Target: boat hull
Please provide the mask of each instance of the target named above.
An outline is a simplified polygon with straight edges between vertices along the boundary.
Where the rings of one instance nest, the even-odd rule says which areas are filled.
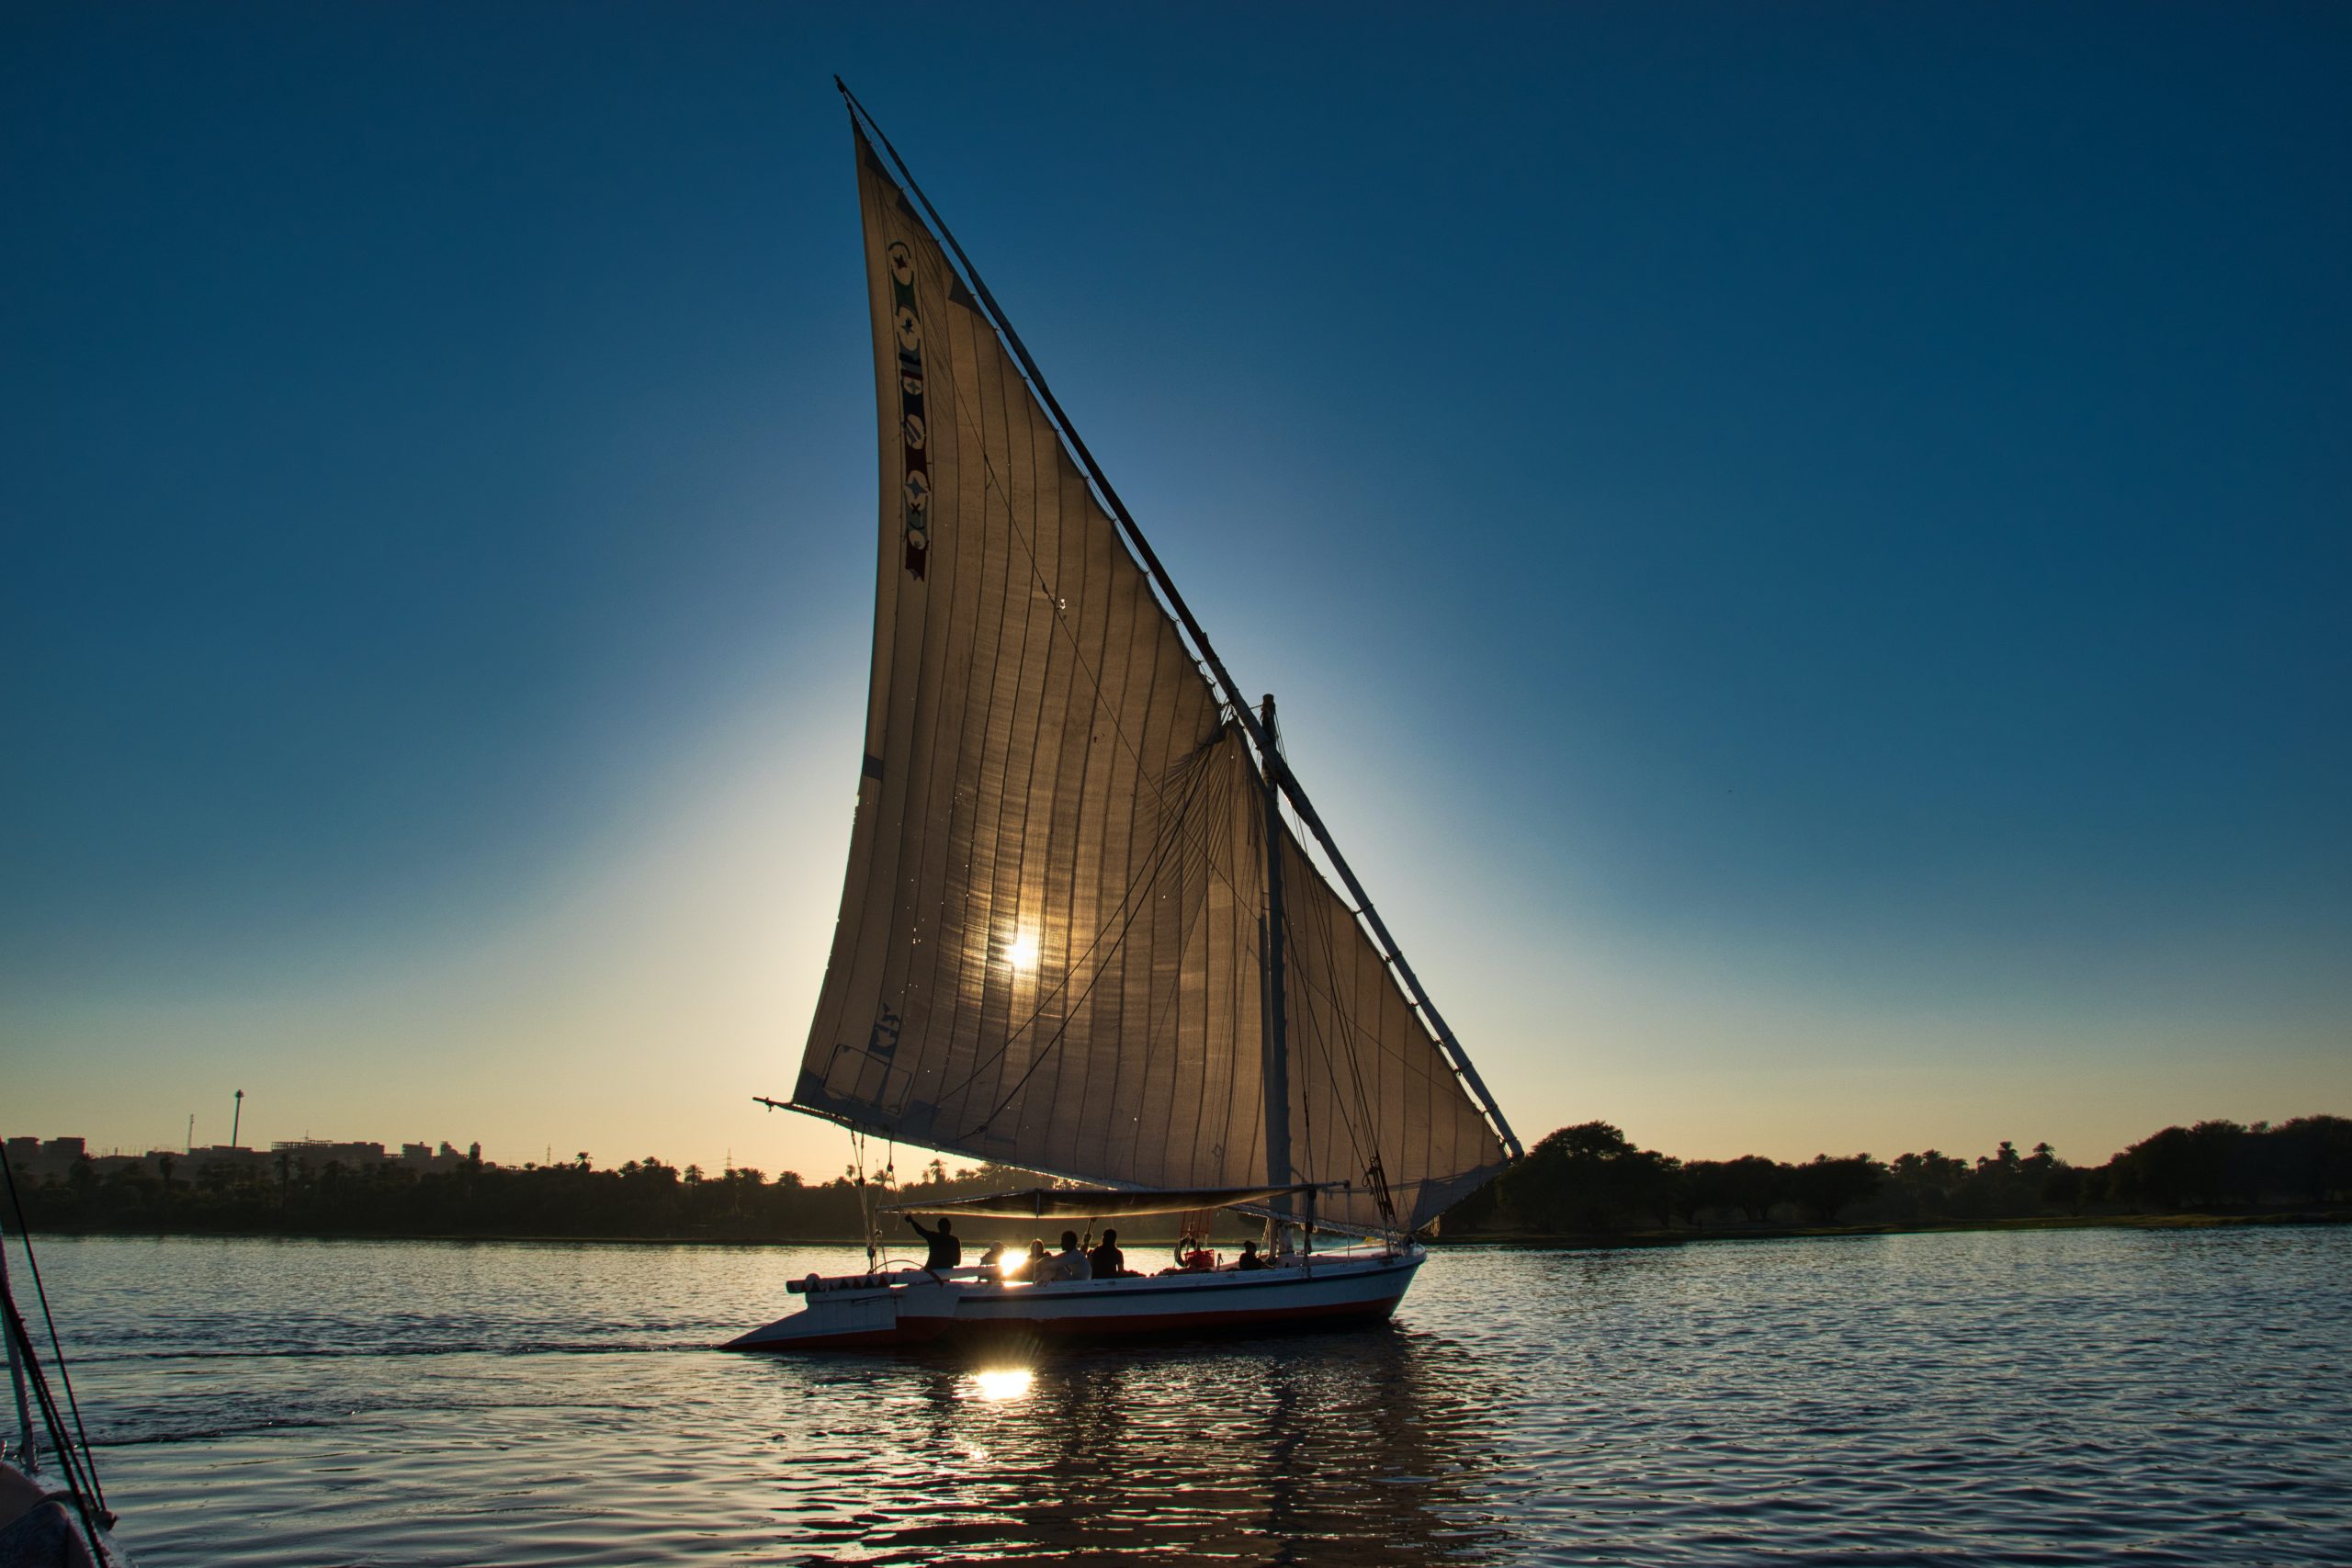
[[[725,1348],[752,1350],[871,1348],[1009,1338],[1064,1341],[1128,1340],[1156,1337],[1225,1337],[1378,1323],[1393,1314],[1425,1257],[1416,1251],[1389,1257],[1322,1262],[1250,1272],[1204,1272],[1036,1284],[984,1280],[940,1280],[917,1273],[918,1282],[812,1294],[809,1307],[730,1342]]]
[[[807,1307],[728,1342],[722,1348],[743,1350],[869,1349],[921,1345],[938,1338],[955,1323],[956,1285],[917,1273],[910,1282],[878,1282],[821,1292],[810,1291]]]

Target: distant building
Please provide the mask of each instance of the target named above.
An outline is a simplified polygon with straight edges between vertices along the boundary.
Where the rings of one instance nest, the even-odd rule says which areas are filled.
[[[175,1180],[197,1179],[208,1171],[275,1172],[281,1158],[317,1172],[332,1162],[347,1168],[392,1165],[422,1175],[459,1169],[481,1157],[478,1142],[462,1154],[449,1141],[402,1143],[394,1156],[380,1142],[304,1139],[277,1141],[266,1151],[243,1145],[214,1145],[191,1149],[153,1149],[141,1156],[119,1153],[92,1156],[85,1138],[15,1136],[5,1140],[8,1167],[36,1181],[68,1179],[77,1162],[86,1160],[93,1174],[103,1177],[137,1166],[159,1174],[163,1159],[171,1160]]]
[[[315,1169],[332,1162],[349,1168],[387,1163],[386,1148],[380,1142],[340,1142],[307,1139],[275,1141],[272,1145],[273,1156],[283,1152],[309,1164]]]
[[[243,1145],[216,1145],[195,1149],[181,1158],[184,1168],[199,1172],[223,1168],[233,1170],[266,1170],[274,1166],[273,1156],[269,1153]]]
[[[54,1137],[45,1141],[37,1137],[18,1136],[6,1139],[6,1158],[11,1168],[27,1173],[37,1179],[53,1177],[62,1179],[69,1173],[74,1163],[87,1156],[86,1141],[84,1137]]]

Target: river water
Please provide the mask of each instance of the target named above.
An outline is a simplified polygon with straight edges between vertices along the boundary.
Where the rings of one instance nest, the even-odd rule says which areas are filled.
[[[1665,1563],[2352,1563],[2352,1228],[2292,1227],[2191,1231],[2041,1231],[1781,1241],[1609,1251],[1445,1249],[1430,1261],[1391,1327],[1230,1345],[1049,1352],[1034,1360],[715,1354],[709,1345],[786,1310],[785,1279],[857,1264],[851,1250],[44,1237],[40,1254],[121,1535],[143,1567],[778,1562]]]

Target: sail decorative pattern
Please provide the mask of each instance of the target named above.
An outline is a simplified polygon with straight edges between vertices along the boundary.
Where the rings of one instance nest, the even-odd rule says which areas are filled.
[[[1260,944],[1266,876],[1261,781],[1246,746],[990,324],[861,134],[859,172],[876,360],[883,514],[866,752],[840,919],[794,1103],[898,1141],[1113,1185],[1193,1188],[1354,1180],[1358,1191],[1317,1203],[1320,1216],[1370,1226],[1380,1221],[1362,1181],[1376,1152],[1407,1224],[1420,1224],[1502,1167],[1501,1150],[1349,910],[1294,842],[1286,846],[1292,1171],[1266,1171]]]

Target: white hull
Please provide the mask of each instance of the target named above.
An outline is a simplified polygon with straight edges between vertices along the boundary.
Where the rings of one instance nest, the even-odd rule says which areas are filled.
[[[1415,1247],[1394,1253],[1332,1253],[1258,1271],[1208,1271],[1047,1283],[1000,1282],[978,1269],[958,1269],[943,1278],[917,1269],[840,1280],[800,1280],[792,1287],[808,1296],[808,1307],[729,1342],[727,1349],[888,1348],[964,1338],[1008,1337],[1046,1339],[1092,1339],[1168,1335],[1229,1335],[1383,1321],[1394,1312],[1427,1254]]]

